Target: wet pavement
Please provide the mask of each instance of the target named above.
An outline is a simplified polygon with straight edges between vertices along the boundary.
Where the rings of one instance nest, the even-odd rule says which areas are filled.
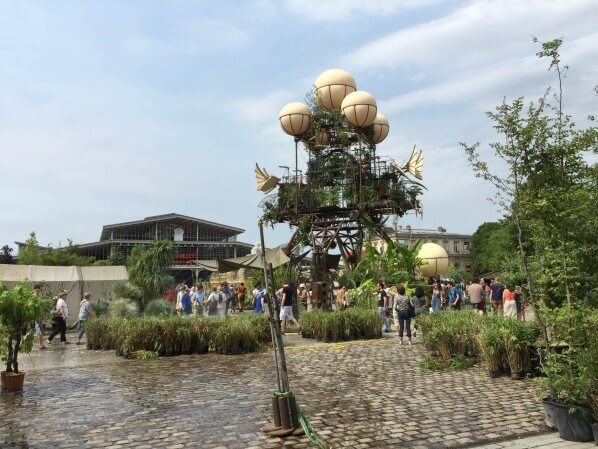
[[[234,356],[212,354],[181,356],[150,361],[126,360],[115,355],[113,351],[90,351],[74,345],[62,346],[56,341],[50,349],[23,356],[21,362],[27,373],[23,393],[0,393],[0,448],[240,448],[311,448],[305,437],[269,438],[259,430],[271,419],[270,396],[276,382],[272,352]],[[536,386],[532,380],[514,381],[506,377],[491,380],[480,367],[460,372],[439,372],[420,369],[417,362],[424,355],[421,345],[400,346],[397,338],[337,344],[324,344],[287,334],[287,356],[292,389],[316,430],[333,448],[431,448],[480,446],[504,439],[545,432],[541,405],[535,394]]]

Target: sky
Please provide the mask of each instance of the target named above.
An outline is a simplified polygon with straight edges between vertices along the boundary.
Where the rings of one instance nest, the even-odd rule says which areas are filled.
[[[175,212],[246,229],[239,240],[255,244],[262,193],[256,191],[253,169],[256,162],[273,174],[280,174],[279,165],[293,165],[295,144],[278,126],[278,112],[287,102],[302,101],[318,75],[329,68],[342,68],[353,74],[359,90],[371,91],[390,123],[390,136],[378,146],[378,153],[404,162],[415,144],[425,155],[423,217],[404,216],[398,224],[430,229],[441,226],[454,233],[473,233],[482,222],[495,221],[501,215],[487,199],[493,195],[492,188],[473,176],[459,142],[478,143],[485,158],[494,161],[487,144],[498,138],[485,114],[505,99],[536,98],[555,82],[555,75],[535,55],[539,48],[531,37],[544,41],[563,36],[562,61],[570,66],[565,85],[565,110],[583,128],[588,114],[598,112],[598,97],[591,91],[598,82],[598,0],[356,0],[138,1],[54,1],[0,0],[0,245],[24,240],[35,230],[41,244],[56,244],[97,242],[102,225]],[[268,247],[288,241],[292,231],[283,223],[266,233]],[[299,163],[304,165],[307,155],[302,151]]]

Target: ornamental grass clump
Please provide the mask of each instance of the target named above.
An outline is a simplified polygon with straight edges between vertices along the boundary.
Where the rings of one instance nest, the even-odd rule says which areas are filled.
[[[145,309],[144,314],[150,316],[171,316],[174,312],[174,305],[170,302],[162,298],[158,298],[153,300],[148,303]]]
[[[506,356],[505,337],[507,330],[503,325],[504,319],[497,317],[486,317],[483,321],[479,329],[479,333],[477,337],[477,341],[480,348],[481,354],[485,364],[489,372],[492,376],[497,376],[504,364]]]
[[[540,331],[537,325],[533,323],[526,323],[511,319],[503,319],[503,325],[506,330],[503,334],[503,338],[506,354],[507,361],[513,378],[521,378],[526,374],[531,373],[531,348],[535,345],[540,334]]]
[[[313,310],[302,314],[301,319],[301,334],[303,338],[314,338],[322,341],[333,342],[347,340],[380,338],[382,335],[382,321],[376,310],[360,309],[348,309],[337,312],[331,312],[320,310]]]
[[[99,298],[99,299],[91,301],[90,304],[96,317],[102,316],[108,314],[110,303],[111,302],[102,298]]]
[[[109,312],[112,317],[126,318],[133,317],[138,315],[138,307],[136,303],[130,300],[126,299],[118,299],[110,302]]]

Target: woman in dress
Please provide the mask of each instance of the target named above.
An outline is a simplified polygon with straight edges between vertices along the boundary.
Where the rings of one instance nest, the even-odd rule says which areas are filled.
[[[432,311],[433,313],[440,312],[442,309],[442,288],[439,282],[437,282],[433,285],[432,294],[432,299],[431,303]]]

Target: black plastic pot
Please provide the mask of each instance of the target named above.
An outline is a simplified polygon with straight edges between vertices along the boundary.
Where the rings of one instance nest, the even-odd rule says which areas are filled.
[[[598,446],[598,422],[596,422],[591,424],[595,445]]]
[[[501,371],[499,370],[489,370],[489,376],[492,378],[497,378],[501,376]]]
[[[554,410],[554,422],[561,438],[568,441],[581,442],[589,442],[594,440],[594,437],[590,421],[583,415],[579,409],[573,413],[569,413],[569,406],[553,402]]]
[[[546,397],[542,399],[544,413],[544,417],[546,426],[552,429],[556,429],[555,420],[554,422],[555,407],[554,403],[550,397]]]

